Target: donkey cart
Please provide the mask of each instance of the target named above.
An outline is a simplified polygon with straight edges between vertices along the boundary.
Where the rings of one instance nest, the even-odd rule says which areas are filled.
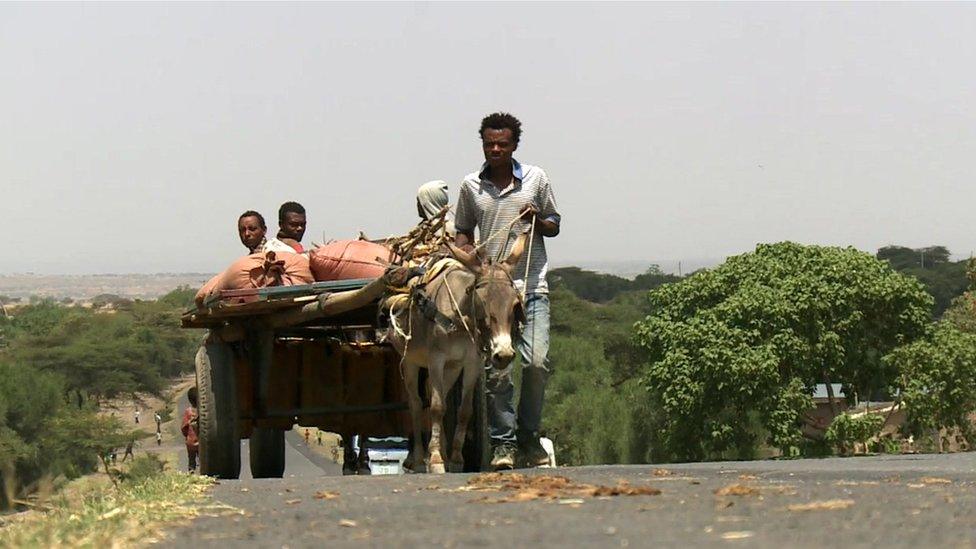
[[[400,357],[386,340],[387,325],[377,306],[386,286],[382,278],[320,282],[308,285],[221,291],[182,316],[182,327],[210,330],[196,357],[201,474],[227,479],[240,476],[241,439],[250,439],[250,469],[254,478],[281,477],[285,468],[285,433],[296,425],[363,437],[409,437],[412,429],[400,367]],[[464,445],[466,470],[486,470],[490,454],[483,372],[474,396],[474,409]],[[446,423],[453,424],[457,406],[447,406]],[[447,402],[458,402],[459,387],[452,389]],[[446,426],[448,448],[454,429]]]

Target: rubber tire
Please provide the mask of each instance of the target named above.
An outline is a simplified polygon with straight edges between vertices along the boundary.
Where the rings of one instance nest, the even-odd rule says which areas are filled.
[[[198,430],[200,467],[201,474],[224,479],[235,479],[239,478],[241,462],[240,439],[237,428],[238,410],[233,351],[226,343],[206,343],[200,347],[196,356],[196,377],[198,393],[198,410],[199,426]]]
[[[252,478],[282,478],[285,467],[285,432],[279,429],[263,428],[254,428],[249,441],[249,459]]]

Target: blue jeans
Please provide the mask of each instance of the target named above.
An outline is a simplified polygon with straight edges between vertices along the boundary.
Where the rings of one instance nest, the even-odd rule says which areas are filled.
[[[525,304],[526,322],[516,346],[522,360],[522,377],[517,419],[516,417],[511,367],[502,375],[488,367],[486,384],[489,428],[493,446],[516,443],[516,430],[527,432],[539,432],[542,415],[545,388],[549,375],[548,358],[550,318],[550,303],[548,294],[527,294]]]

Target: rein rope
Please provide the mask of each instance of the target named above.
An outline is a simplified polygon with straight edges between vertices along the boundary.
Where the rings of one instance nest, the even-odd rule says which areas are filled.
[[[391,304],[389,310],[390,318],[392,327],[397,334],[404,339],[404,359],[407,353],[412,335],[412,316],[413,300],[411,296],[405,308],[407,312],[407,328],[406,333],[397,322],[398,313],[394,312],[395,305]],[[510,222],[492,233],[474,248],[475,254],[480,249],[484,248],[494,239],[504,232],[506,239],[505,243],[499,248],[498,257],[503,253],[511,238],[511,228],[522,219],[520,215]],[[523,287],[520,294],[521,302],[525,302],[535,229],[538,214],[533,214],[531,219]],[[445,277],[444,287],[446,286],[453,309],[472,342],[477,346],[477,341],[463,314],[450,286],[445,279],[451,271],[443,273]],[[446,242],[448,238],[444,221],[446,214],[455,208],[446,205],[438,215],[440,223],[433,223],[433,237],[440,242]],[[472,318],[474,318],[475,295],[472,291]],[[488,279],[487,284],[489,291],[495,279]],[[511,276],[507,274],[509,281],[513,283]],[[402,376],[402,357],[400,367]],[[492,265],[491,270],[498,267]],[[478,283],[476,278],[476,288]]]
[[[450,272],[444,273],[445,279],[444,285],[447,289],[453,307],[465,330],[474,345],[478,345],[461,311],[457,301],[454,296],[452,291],[450,285],[446,279]],[[472,310],[474,306],[473,299],[476,299],[472,292]]]

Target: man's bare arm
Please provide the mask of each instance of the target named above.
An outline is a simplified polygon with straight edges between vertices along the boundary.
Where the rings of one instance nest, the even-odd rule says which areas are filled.
[[[531,220],[533,215],[535,215],[535,226],[542,236],[547,237],[554,237],[558,235],[560,230],[559,223],[551,219],[544,219],[540,216],[537,208],[531,204],[527,204],[521,211],[520,216],[527,221]]]
[[[554,237],[558,235],[560,230],[559,224],[549,219],[543,219],[536,217],[536,225],[540,233],[545,237]]]
[[[474,240],[473,231],[462,231],[458,230],[455,237],[455,246],[469,252],[474,249],[473,242]]]

